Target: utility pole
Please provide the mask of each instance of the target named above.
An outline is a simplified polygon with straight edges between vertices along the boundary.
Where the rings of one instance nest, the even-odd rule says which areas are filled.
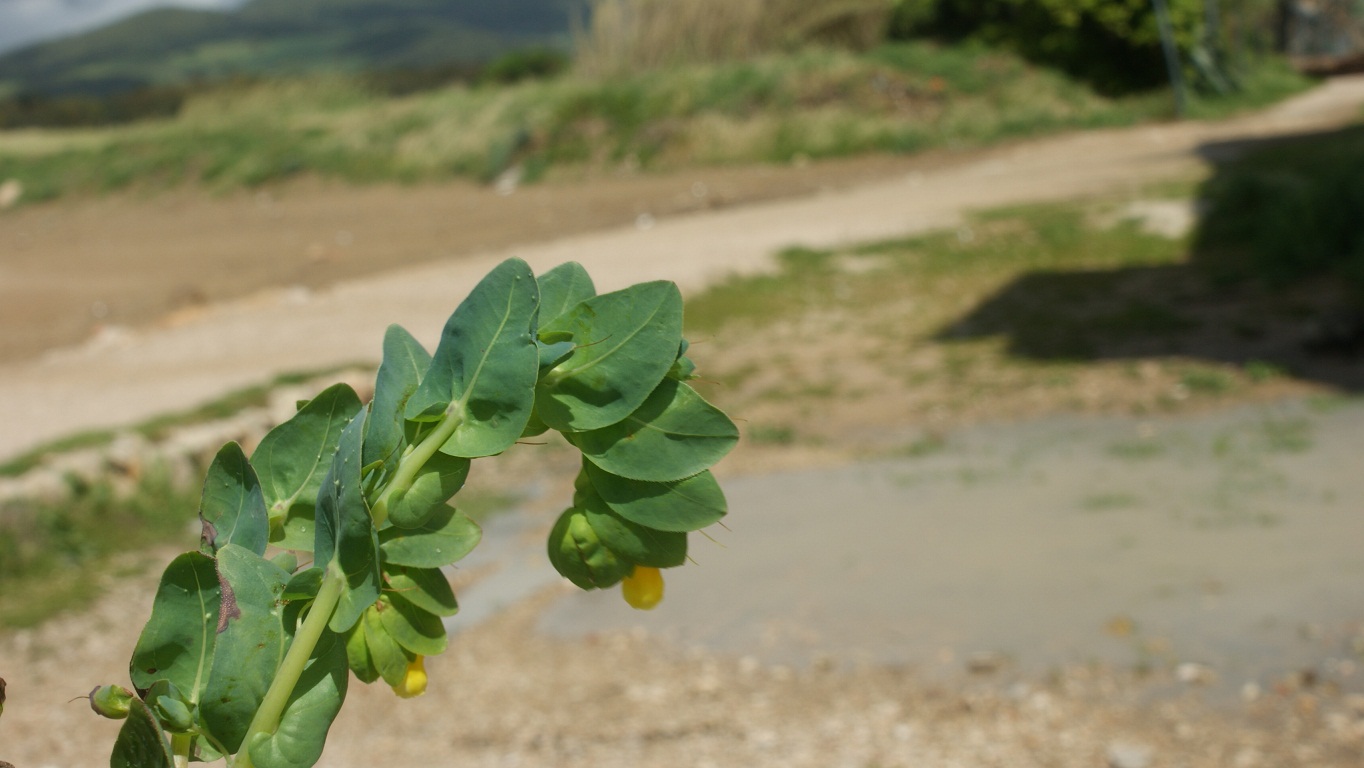
[[[1174,96],[1176,117],[1182,119],[1186,112],[1186,91],[1177,49],[1165,0],[1152,0],[1165,58],[1169,77]]]

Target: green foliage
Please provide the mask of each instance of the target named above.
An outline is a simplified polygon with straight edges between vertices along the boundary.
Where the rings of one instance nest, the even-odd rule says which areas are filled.
[[[91,694],[99,713],[128,719],[115,746],[112,765],[168,765],[232,756],[238,768],[306,768],[316,763],[347,692],[349,674],[366,683],[382,679],[402,697],[420,694],[427,684],[423,658],[443,652],[449,642],[443,619],[458,612],[456,597],[440,569],[464,558],[481,539],[479,526],[448,502],[461,491],[473,458],[501,453],[527,431],[534,413],[560,406],[570,417],[551,424],[585,452],[573,502],[549,538],[550,563],[584,589],[611,586],[636,571],[680,566],[686,560],[687,534],[719,520],[726,512],[723,495],[708,470],[738,439],[734,423],[680,381],[690,376],[677,289],[668,283],[650,283],[597,297],[580,265],[565,265],[537,278],[521,260],[510,259],[491,271],[455,310],[433,356],[397,327],[389,329],[374,398],[365,406],[347,386],[329,388],[264,438],[250,461],[235,443],[223,447],[208,470],[200,506],[202,550],[181,555],[167,567],[129,668],[136,694],[109,685]],[[300,571],[297,563],[310,551],[313,563]]]
[[[1220,167],[1200,191],[1208,207],[1195,236],[1194,261],[1218,279],[1230,281],[1253,280],[1272,288],[1282,288],[1309,277],[1326,276],[1344,280],[1358,301],[1364,301],[1364,187],[1364,129],[1356,127],[1323,136],[1269,146]]]
[[[892,36],[931,34],[952,38],[971,37],[1013,50],[1033,61],[1061,69],[1109,94],[1162,85],[1167,77],[1159,32],[1151,0],[940,0],[925,2],[903,2],[891,24]],[[1206,0],[1166,0],[1174,38],[1182,59],[1195,83],[1223,92],[1232,90],[1221,51],[1223,43],[1208,26]],[[1249,12],[1244,1],[1235,8],[1238,29],[1243,37],[1247,26],[1264,23],[1263,14]]]

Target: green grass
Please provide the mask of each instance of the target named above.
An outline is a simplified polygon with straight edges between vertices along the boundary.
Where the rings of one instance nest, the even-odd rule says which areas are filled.
[[[1116,458],[1132,460],[1141,460],[1159,457],[1165,454],[1166,450],[1165,445],[1149,440],[1129,440],[1112,443],[1107,448],[1107,452]]]
[[[977,47],[949,47],[917,41],[884,46],[863,54],[818,50],[762,57],[746,62],[687,67],[611,80],[569,77],[507,85],[459,86],[398,98],[377,96],[352,77],[321,77],[218,90],[191,99],[175,119],[97,130],[0,133],[0,177],[22,181],[27,202],[129,188],[157,190],[193,182],[218,190],[251,187],[305,174],[357,183],[429,181],[461,176],[488,179],[517,162],[534,178],[554,169],[672,168],[755,162],[787,163],[798,159],[969,146],[1064,130],[1128,124],[1167,117],[1169,105],[1158,93],[1110,100],[1075,82],[1008,54]],[[1292,88],[1277,80],[1264,93],[1279,96]]]
[[[71,498],[58,503],[17,501],[0,503],[0,626],[11,628],[32,626],[57,613],[84,607],[97,598],[101,590],[97,576],[127,560],[118,556],[174,541],[190,544],[189,525],[198,506],[198,487],[179,489],[165,477],[148,477],[126,498],[119,496],[109,483],[89,485],[73,482]]]
[[[1096,513],[1118,510],[1132,507],[1139,503],[1139,498],[1129,493],[1113,492],[1095,494],[1087,496],[1081,500],[1081,507],[1085,512]]]

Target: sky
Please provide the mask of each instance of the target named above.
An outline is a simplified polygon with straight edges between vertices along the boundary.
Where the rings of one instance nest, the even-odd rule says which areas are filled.
[[[28,43],[66,35],[94,28],[131,14],[159,6],[174,5],[197,8],[223,8],[241,5],[244,0],[0,0],[0,53]]]

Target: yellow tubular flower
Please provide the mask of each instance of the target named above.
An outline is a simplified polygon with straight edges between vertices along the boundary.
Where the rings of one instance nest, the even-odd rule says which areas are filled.
[[[413,661],[409,663],[406,673],[402,682],[392,687],[394,691],[400,698],[413,698],[421,695],[426,691],[428,679],[424,666],[424,656],[418,654]]]
[[[642,610],[650,610],[659,604],[663,598],[664,592],[664,582],[659,568],[640,566],[635,566],[633,573],[622,581],[622,593],[625,600],[631,607]]]

